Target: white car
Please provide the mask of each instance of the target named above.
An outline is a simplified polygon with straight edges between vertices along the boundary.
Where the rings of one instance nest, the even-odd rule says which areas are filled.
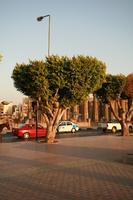
[[[98,124],[98,128],[103,130],[104,132],[108,131],[112,131],[112,133],[116,133],[117,131],[121,131],[121,125],[117,120],[113,120],[109,122],[99,122]],[[132,132],[133,130],[133,124],[132,123],[128,123],[129,132]]]
[[[57,127],[57,133],[67,132],[71,132],[74,133],[79,130],[79,129],[78,125],[70,121],[61,121]]]

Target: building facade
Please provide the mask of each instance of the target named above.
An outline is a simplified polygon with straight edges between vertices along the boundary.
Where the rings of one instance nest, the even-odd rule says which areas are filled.
[[[98,101],[98,99],[94,96],[89,96],[81,105],[77,105],[72,108],[73,109],[68,109],[64,114],[62,118],[64,120],[72,120],[80,124],[82,125],[80,126],[85,126],[90,127],[97,126],[98,122],[103,121],[110,121],[114,119],[113,113],[112,113],[109,105],[108,104],[104,104]],[[126,100],[122,100],[121,102],[122,108],[126,111],[128,111],[128,101]],[[118,109],[116,101],[113,101],[113,105],[116,112],[118,113]]]

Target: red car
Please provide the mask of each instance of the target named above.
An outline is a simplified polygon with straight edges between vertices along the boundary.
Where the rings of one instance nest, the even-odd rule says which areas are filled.
[[[14,136],[15,136],[26,139],[31,138],[35,138],[36,136],[36,125],[34,124],[23,124],[18,127],[20,128],[13,128],[12,133],[13,131]],[[47,134],[47,129],[42,126],[43,125],[38,124],[38,132],[37,137],[45,137]]]

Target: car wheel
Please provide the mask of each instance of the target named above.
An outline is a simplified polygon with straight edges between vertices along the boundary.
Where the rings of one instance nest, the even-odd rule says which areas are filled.
[[[29,139],[30,137],[30,136],[28,132],[26,132],[25,134],[24,132],[23,138],[25,139]]]
[[[5,126],[2,130],[2,134],[6,134],[8,130],[7,126],[6,128]]]
[[[131,133],[133,130],[132,126],[129,126],[129,132]]]
[[[112,127],[112,133],[116,133],[117,130],[116,127]]]
[[[58,129],[57,128],[56,133],[58,135],[60,133]]]
[[[75,133],[76,131],[73,127],[71,131],[73,133]]]
[[[104,127],[103,132],[106,133],[107,129],[105,128]]]

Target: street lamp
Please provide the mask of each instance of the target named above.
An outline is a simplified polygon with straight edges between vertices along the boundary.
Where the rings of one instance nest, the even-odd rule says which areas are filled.
[[[37,21],[39,22],[43,20],[44,18],[48,17],[49,19],[48,32],[48,57],[50,54],[50,15],[47,15],[43,16],[37,17]]]

